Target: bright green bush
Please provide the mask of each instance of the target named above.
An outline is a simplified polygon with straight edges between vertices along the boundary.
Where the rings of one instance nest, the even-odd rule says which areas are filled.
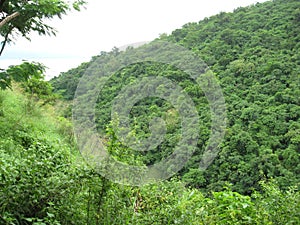
[[[52,118],[46,115],[38,105],[19,94],[8,91],[0,91],[1,102],[0,106],[3,113],[0,117],[0,224],[77,224],[83,219],[82,215],[79,219],[80,211],[84,206],[84,201],[78,201],[84,193],[77,195],[81,185],[78,178],[80,169],[76,168],[73,163],[74,156],[71,152],[72,147],[64,142],[64,138],[60,136],[56,129],[56,121]],[[79,217],[77,222],[72,222],[73,218]]]
[[[262,214],[263,211],[265,217],[274,224],[295,225],[300,224],[300,195],[299,191],[291,187],[289,190],[285,191],[280,190],[276,184],[272,183],[266,184],[262,182],[262,190],[263,190],[262,194],[257,193],[253,194],[254,199],[255,197],[256,209],[258,214]]]

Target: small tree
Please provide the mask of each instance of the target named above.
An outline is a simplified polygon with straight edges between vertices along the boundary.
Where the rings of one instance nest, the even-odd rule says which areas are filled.
[[[6,43],[11,42],[16,34],[20,34],[24,37],[30,40],[28,36],[31,31],[36,31],[40,35],[56,35],[56,30],[52,27],[44,23],[45,19],[50,19],[56,17],[61,18],[63,14],[65,14],[72,9],[79,10],[81,6],[85,4],[84,0],[76,0],[71,3],[69,1],[61,0],[0,0],[0,35],[3,39],[0,50],[0,56],[5,48]]]
[[[45,66],[40,63],[36,63],[34,62],[30,63],[25,61],[22,64],[14,66],[9,66],[9,68],[5,70],[0,71],[0,89],[2,89],[11,88],[12,82],[13,81],[19,82],[23,82],[27,81],[32,78],[36,78],[39,79],[43,78],[43,74],[45,70]]]

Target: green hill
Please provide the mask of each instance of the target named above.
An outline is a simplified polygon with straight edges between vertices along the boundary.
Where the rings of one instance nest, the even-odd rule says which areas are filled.
[[[96,112],[96,119],[98,131],[104,136],[108,134],[104,131],[111,120],[110,116],[112,101],[117,95],[119,91],[133,80],[140,76],[159,76],[166,77],[180,85],[183,90],[190,95],[197,108],[200,117],[199,130],[200,137],[197,145],[197,149],[187,164],[178,174],[186,184],[204,190],[221,190],[226,183],[231,183],[234,190],[248,195],[255,189],[259,189],[259,181],[274,179],[282,189],[286,189],[290,186],[299,186],[300,170],[300,94],[300,2],[296,0],[275,0],[243,8],[239,8],[231,13],[221,13],[201,21],[187,24],[168,35],[162,35],[159,39],[181,45],[195,53],[208,64],[220,83],[225,98],[227,110],[227,125],[226,134],[219,153],[211,165],[204,171],[199,170],[199,164],[210,134],[211,117],[207,100],[203,92],[183,73],[169,66],[150,62],[137,63],[124,68],[113,75],[108,81],[97,101]],[[165,139],[157,148],[142,154],[136,153],[146,165],[150,165],[170,155],[179,138],[180,132],[180,122],[177,112],[171,104],[164,100],[157,98],[147,98],[134,105],[131,111],[131,120],[132,128],[140,140],[149,137],[150,133],[148,126],[150,120],[155,117],[161,117],[166,119],[167,130]],[[107,53],[103,52],[91,60],[51,80],[54,90],[61,93],[65,99],[72,100],[79,80],[84,75],[85,71],[97,61],[111,60],[118,55],[130,55],[131,48],[122,53],[116,49]]]
[[[299,37],[300,1],[284,1],[278,0],[239,9],[232,13],[223,13],[196,23],[190,23],[175,31],[139,48],[120,51],[115,48],[110,52],[102,52],[90,61],[59,76],[51,81],[57,94],[52,93],[52,86],[44,80],[44,68],[41,64],[25,62],[1,71],[0,106],[0,225],[40,225],[131,224],[185,224],[189,225],[220,224],[234,225],[239,224],[283,224],[300,225],[299,159],[300,151],[300,88]],[[126,185],[126,177],[119,183],[109,179],[108,175],[122,176],[125,172],[108,164],[105,175],[85,161],[79,151],[81,144],[87,144],[88,150],[98,139],[81,129],[78,122],[91,128],[95,126],[112,159],[143,168],[179,155],[179,163],[173,163],[174,168],[159,164],[164,170],[152,170],[154,175],[176,171],[176,166],[183,167],[174,176],[162,181],[142,186]],[[206,170],[199,170],[205,152],[211,152],[215,142],[208,139],[213,133],[222,137],[221,125],[227,123],[226,132],[218,154]],[[138,143],[149,137],[154,147],[145,152],[135,151],[131,142],[124,144],[117,134],[124,134],[126,122],[130,124],[129,137]],[[222,95],[216,91],[218,86],[210,79],[210,75],[216,76],[223,92],[227,109],[222,112]],[[195,143],[197,148],[187,163],[182,163],[188,152]],[[121,109],[128,110],[128,118],[120,112],[111,120],[111,111],[116,112]],[[141,181],[135,173],[139,171],[135,168],[129,172],[130,179]],[[210,66],[211,70],[196,58],[195,54]],[[174,147],[179,143],[182,148],[174,154]],[[105,85],[99,89],[98,83],[105,81]],[[73,124],[69,119],[73,108]],[[122,93],[127,94],[125,100],[120,98]],[[85,112],[87,117],[80,117],[80,112]],[[218,117],[227,113],[227,119]],[[195,77],[199,75],[194,70],[201,73],[201,79]],[[148,55],[142,59],[145,49]],[[115,73],[107,73],[116,67]],[[193,114],[197,114],[199,120],[194,119]],[[218,122],[221,126],[214,126],[214,121]],[[179,142],[187,136],[187,142]],[[60,94],[66,99],[58,100]],[[119,67],[122,63],[128,66]]]

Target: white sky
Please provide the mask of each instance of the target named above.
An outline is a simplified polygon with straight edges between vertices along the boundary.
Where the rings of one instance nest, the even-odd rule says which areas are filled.
[[[93,56],[98,54],[102,51],[109,51],[115,46],[117,47],[133,43],[145,41],[150,41],[158,37],[162,33],[170,33],[174,30],[189,22],[197,22],[205,18],[216,14],[222,11],[228,12],[240,6],[246,6],[267,0],[161,0],[99,0],[87,0],[88,4],[85,9],[80,12],[72,12],[62,18],[62,20],[56,19],[48,23],[56,28],[58,32],[56,37],[52,37],[39,36],[35,34],[31,34],[31,42],[21,37],[17,39],[15,45],[8,45],[0,59],[0,68],[17,63],[23,59],[39,61],[45,64],[49,69],[47,73],[48,78],[56,76],[61,72],[77,66],[82,62],[87,61]]]

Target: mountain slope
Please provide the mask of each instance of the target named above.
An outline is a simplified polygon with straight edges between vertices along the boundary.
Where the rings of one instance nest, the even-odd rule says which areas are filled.
[[[119,91],[133,78],[139,76],[142,72],[145,76],[155,74],[159,76],[165,76],[178,82],[187,93],[192,96],[201,116],[201,133],[197,151],[187,165],[179,174],[188,185],[207,190],[219,190],[228,182],[233,184],[233,189],[243,193],[248,193],[259,186],[258,183],[263,180],[275,179],[282,189],[292,185],[299,185],[300,175],[300,57],[300,1],[296,0],[285,1],[281,0],[275,0],[237,9],[232,13],[221,13],[196,23],[188,23],[168,36],[162,36],[161,39],[179,44],[193,51],[207,63],[218,78],[226,100],[228,123],[226,135],[221,147],[221,151],[210,167],[204,173],[198,170],[201,155],[209,136],[210,117],[207,102],[204,95],[199,91],[193,92],[195,85],[175,71],[157,64],[139,64],[133,65],[115,74],[99,99],[97,109],[97,125],[100,133],[105,133],[105,128],[110,120],[111,102]],[[132,122],[140,124],[136,130],[139,137],[144,138],[149,135],[148,124],[150,115],[161,116],[173,120],[168,125],[167,140],[157,149],[143,155],[144,163],[152,164],[169,155],[178,138],[178,124],[176,113],[172,114],[174,108],[164,101],[157,99],[149,99],[136,105],[132,108]],[[115,49],[111,52],[95,56],[92,61],[59,76],[51,81],[56,91],[62,91],[65,98],[69,100],[73,98],[78,80],[84,73],[85,69],[96,59],[105,59],[120,53]],[[171,112],[172,116],[168,117]]]

